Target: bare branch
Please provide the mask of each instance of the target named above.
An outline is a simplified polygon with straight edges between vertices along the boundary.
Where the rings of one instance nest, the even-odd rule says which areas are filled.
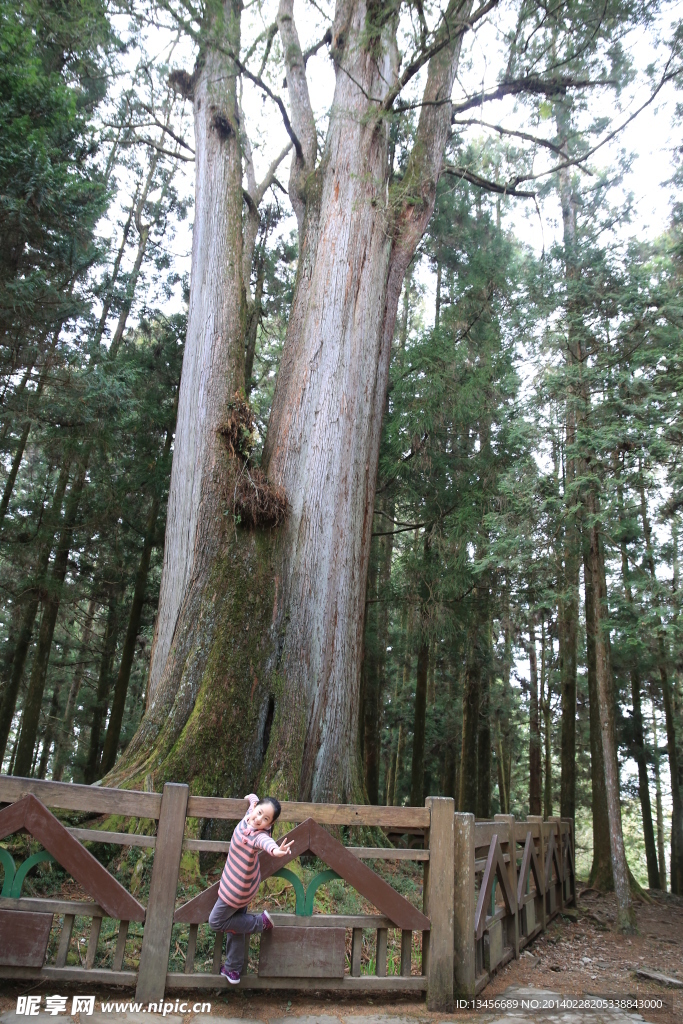
[[[390,110],[395,100],[408,82],[437,54],[474,26],[487,13],[498,5],[499,0],[486,0],[471,17],[452,30],[448,20],[448,14],[444,18],[444,25],[438,30],[436,39],[413,60],[406,67],[396,83],[388,93],[379,109],[386,111]]]
[[[520,138],[524,140],[547,148],[554,152],[558,155],[562,155],[562,150],[560,146],[545,139],[520,131],[504,128],[503,126],[492,124],[476,119],[457,120],[453,119],[452,124],[460,126],[482,126],[493,130],[497,132],[501,135],[508,135]]]
[[[277,17],[279,31],[284,52],[288,91],[293,121],[302,143],[296,151],[297,160],[302,161],[308,173],[314,168],[317,151],[317,132],[309,93],[304,60],[293,15],[293,0],[280,0]]]
[[[250,71],[232,51],[226,51],[234,62],[238,70],[248,79],[258,86],[278,107],[282,116],[285,128],[291,140],[297,154],[303,158],[303,151],[299,140],[292,126],[284,104],[281,98],[271,90],[261,77]]]
[[[476,186],[495,193],[522,198],[536,198],[535,192],[517,190],[514,184],[500,184],[484,178],[465,168],[449,165],[443,165],[443,173],[451,175],[460,179],[465,180]]]
[[[508,95],[518,95],[523,93],[544,95],[548,96],[565,95],[568,89],[579,89],[603,86],[617,86],[617,81],[608,79],[592,80],[573,79],[569,76],[562,76],[548,79],[544,79],[537,75],[527,75],[522,78],[501,83],[496,89],[482,93],[459,103],[453,103],[452,110],[454,116],[488,101],[500,99]]]
[[[184,139],[176,134],[168,125],[159,121],[152,108],[143,103],[139,102],[137,105],[142,109],[149,113],[155,126],[161,128],[163,132],[167,134],[178,144],[189,151],[194,157],[194,151],[190,145],[186,143]]]
[[[277,169],[292,148],[291,142],[285,146],[277,157],[272,162],[261,183],[257,186],[254,192],[254,201],[258,207],[268,189],[275,182]]]

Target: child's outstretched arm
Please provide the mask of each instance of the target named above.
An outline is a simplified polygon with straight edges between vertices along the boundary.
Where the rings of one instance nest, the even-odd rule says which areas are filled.
[[[280,845],[274,849],[270,849],[269,852],[273,857],[282,857],[289,854],[294,841],[283,838]]]

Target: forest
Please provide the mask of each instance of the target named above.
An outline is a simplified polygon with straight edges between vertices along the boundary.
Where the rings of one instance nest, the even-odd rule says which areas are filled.
[[[680,145],[683,24],[664,0],[386,0],[67,0],[0,0],[0,597],[0,754],[7,775],[158,790],[165,780],[188,782],[195,793],[236,797],[255,789],[291,799],[421,805],[427,795],[450,795],[461,812],[571,817],[577,827],[579,868],[599,889],[616,889],[622,930],[629,927],[631,894],[645,887],[683,894],[683,633],[681,583],[683,323],[683,202]],[[628,140],[660,147],[662,223],[643,227]]]

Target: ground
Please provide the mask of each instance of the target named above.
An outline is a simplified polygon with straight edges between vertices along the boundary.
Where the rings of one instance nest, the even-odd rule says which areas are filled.
[[[636,976],[639,969],[651,969],[683,982],[683,899],[667,894],[653,894],[653,904],[636,906],[638,934],[628,938],[614,934],[609,927],[615,915],[614,897],[587,890],[580,895],[577,921],[558,917],[521,957],[498,973],[480,998],[501,1003],[531,987],[539,993],[548,991],[576,997],[587,995],[665,997],[668,1006],[660,1011],[643,1010],[641,1017],[656,1024],[681,1024],[683,1020],[683,988],[676,989]],[[416,997],[371,999],[299,996],[295,993],[255,993],[236,991],[174,994],[174,998],[211,1000],[211,1015],[177,1017],[172,1012],[162,1019],[173,1024],[195,1024],[213,1019],[248,1019],[269,1024],[402,1024],[420,1024],[477,1017],[479,1024],[522,1024],[534,1020],[544,1024],[581,1024],[586,1019],[592,1024],[624,1024],[639,1019],[620,1013],[587,1012],[513,1013],[495,1008],[449,1014],[427,1012],[424,1001]],[[53,994],[51,986],[7,983],[0,993],[0,1024],[27,1019],[16,1016],[17,997],[22,994]],[[92,988],[98,1011],[102,1000],[129,1000],[132,994]],[[81,1023],[102,1024],[127,1017],[99,1013],[89,1017],[81,1014]],[[128,1018],[128,1024],[154,1024],[154,1014]],[[37,1024],[60,1018],[41,1015]],[[75,994],[65,989],[63,995]]]

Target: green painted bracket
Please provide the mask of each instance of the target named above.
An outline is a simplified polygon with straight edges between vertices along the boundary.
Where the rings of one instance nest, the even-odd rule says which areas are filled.
[[[16,868],[14,860],[9,852],[0,846],[0,862],[4,870],[4,878],[2,890],[0,892],[0,896],[9,898],[16,873]]]
[[[295,913],[300,916],[304,915],[305,893],[303,885],[300,880],[293,872],[286,868],[275,871],[272,877],[278,877],[290,882],[294,889],[296,901],[295,904]]]
[[[330,880],[340,878],[337,872],[331,869],[327,869],[317,874],[311,881],[306,892],[305,904],[304,905],[303,916],[311,916],[313,912],[313,905],[316,892],[321,885]]]
[[[23,883],[29,871],[38,864],[42,862],[51,862],[56,863],[54,856],[46,851],[40,851],[28,858],[22,863],[16,872],[9,896],[15,898],[20,898]]]
[[[311,881],[306,892],[301,881],[293,872],[286,868],[281,868],[270,877],[278,877],[290,882],[295,891],[295,912],[297,916],[311,916],[313,912],[313,905],[316,892],[319,887],[327,881],[340,877],[334,870],[328,869],[317,874]]]

